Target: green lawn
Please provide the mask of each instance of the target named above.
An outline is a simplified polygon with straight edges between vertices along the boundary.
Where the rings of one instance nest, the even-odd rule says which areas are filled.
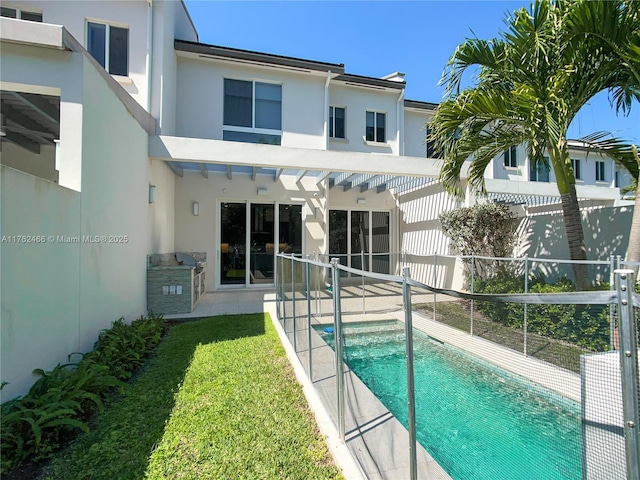
[[[169,478],[192,479],[320,479],[343,478],[328,453],[324,439],[317,430],[313,418],[268,314],[217,316],[174,326],[153,357],[128,390],[98,418],[97,424],[90,434],[81,437],[59,458],[52,463],[45,478],[58,479],[159,479]]]

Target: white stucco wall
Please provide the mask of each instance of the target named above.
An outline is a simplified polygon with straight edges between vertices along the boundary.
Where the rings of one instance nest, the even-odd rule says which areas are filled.
[[[149,247],[148,194],[149,172],[148,135],[128,111],[89,60],[76,54],[51,51],[49,61],[42,61],[39,78],[44,82],[56,77],[55,59],[58,52],[67,63],[67,74],[74,77],[61,90],[61,142],[65,143],[62,164],[66,154],[79,161],[80,184],[76,192],[3,166],[1,200],[2,235],[45,235],[46,242],[24,244],[2,243],[1,280],[2,284],[2,380],[12,383],[3,390],[3,399],[24,393],[34,380],[30,372],[35,368],[51,369],[56,363],[66,361],[68,353],[90,351],[99,332],[121,316],[131,320],[146,312],[146,254]],[[80,116],[65,116],[63,109],[68,88],[81,98],[70,104]],[[83,242],[83,236],[98,237],[93,243]],[[63,242],[58,236],[78,239],[71,243]],[[67,129],[75,130],[75,136],[63,136]],[[32,65],[33,72],[26,70],[26,81],[37,69]],[[33,60],[25,57],[25,65]]]
[[[174,251],[174,199],[175,175],[165,162],[156,160],[149,160],[150,175],[149,184],[155,186],[155,202],[148,204],[149,228],[149,234],[148,253],[166,253]]]
[[[425,123],[429,120],[429,115],[425,112],[418,112],[410,110],[405,110],[404,117],[404,133],[405,155],[426,158],[426,132]]]
[[[222,139],[224,87],[224,78],[261,81],[282,84],[282,145],[292,147],[324,149],[324,76],[297,73],[265,68],[258,68],[232,64],[209,59],[195,59],[178,56],[177,68],[176,136],[211,139]]]
[[[121,84],[139,104],[145,107],[147,94],[146,67],[147,33],[147,2],[143,0],[130,0],[125,2],[113,0],[97,1],[76,1],[72,2],[61,0],[30,0],[26,1],[13,1],[3,2],[3,6],[15,6],[43,12],[43,22],[64,26],[86,49],[87,45],[87,21],[111,24],[120,27],[125,27],[129,29],[129,77],[119,79]]]
[[[33,152],[9,142],[4,142],[1,144],[0,157],[0,163],[25,172],[38,177],[54,182],[58,182],[58,172],[55,168],[55,146],[45,145],[41,145],[39,155]]]
[[[80,245],[76,243],[62,243],[55,240],[58,235],[74,237],[80,234],[81,195],[43,179],[0,165],[0,237],[4,237],[0,245],[0,304],[1,348],[0,379],[9,383],[1,392],[3,402],[25,392],[37,378],[30,373],[36,368],[52,368],[57,362],[66,363],[68,354],[78,350],[80,307]],[[13,242],[16,235],[34,236]]]
[[[322,197],[322,190],[317,187],[313,178],[305,178],[297,185],[294,176],[282,175],[278,181],[274,183],[272,175],[258,175],[253,182],[249,174],[234,174],[232,181],[222,174],[210,172],[208,178],[204,178],[199,172],[185,171],[183,177],[177,177],[175,181],[175,251],[201,251],[207,253],[208,272],[206,279],[208,291],[214,290],[219,283],[219,210],[221,202],[244,202],[268,204],[303,204],[303,251],[310,252],[322,250],[323,246],[324,218],[325,201]],[[199,202],[199,216],[194,216],[192,210],[193,202]],[[267,189],[267,195],[257,195],[258,188]],[[315,207],[319,208],[319,215],[315,214]]]
[[[334,150],[378,153],[399,155],[399,144],[397,132],[397,104],[400,91],[383,91],[331,83],[329,89],[330,105],[345,108],[346,112],[345,135],[347,139],[330,139],[330,149]],[[381,145],[373,145],[365,143],[366,111],[372,111],[386,113],[386,143]],[[322,114],[323,108],[318,111]],[[404,106],[401,113],[404,114]]]

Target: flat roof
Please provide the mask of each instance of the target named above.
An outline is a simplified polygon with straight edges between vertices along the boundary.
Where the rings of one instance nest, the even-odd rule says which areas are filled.
[[[174,43],[175,50],[223,59],[236,60],[260,64],[282,66],[305,70],[332,72],[338,74],[344,73],[344,64],[330,63],[285,56],[245,50],[176,39]]]

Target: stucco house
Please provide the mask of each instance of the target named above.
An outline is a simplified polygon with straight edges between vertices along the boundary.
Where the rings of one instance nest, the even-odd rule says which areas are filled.
[[[447,253],[447,241],[438,228],[438,214],[462,203],[449,197],[437,183],[440,161],[426,140],[425,123],[438,105],[405,98],[405,75],[396,71],[378,79],[346,72],[345,65],[203,44],[182,1],[75,2],[26,0],[2,2],[0,23],[1,173],[1,271],[2,381],[11,382],[3,390],[4,399],[23,393],[32,382],[31,370],[64,361],[71,351],[89,351],[99,331],[121,316],[131,319],[147,312],[149,255],[186,252],[206,253],[206,275],[201,279],[204,291],[244,288],[273,288],[275,252],[331,254],[354,267],[385,272],[395,270],[393,252]],[[557,211],[558,195],[552,172],[531,170],[523,146],[517,146],[494,160],[486,174],[489,199],[518,205],[522,215]],[[577,142],[572,147],[578,180],[578,197],[589,207],[622,208],[621,217],[631,219],[618,189],[630,180],[610,159],[591,155]],[[470,194],[465,203],[478,201]]]

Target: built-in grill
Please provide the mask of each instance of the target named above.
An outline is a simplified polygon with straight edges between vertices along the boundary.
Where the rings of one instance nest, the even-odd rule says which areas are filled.
[[[179,264],[187,266],[194,266],[196,274],[201,273],[203,269],[202,262],[197,261],[192,255],[186,253],[180,252],[175,253],[176,260]]]

